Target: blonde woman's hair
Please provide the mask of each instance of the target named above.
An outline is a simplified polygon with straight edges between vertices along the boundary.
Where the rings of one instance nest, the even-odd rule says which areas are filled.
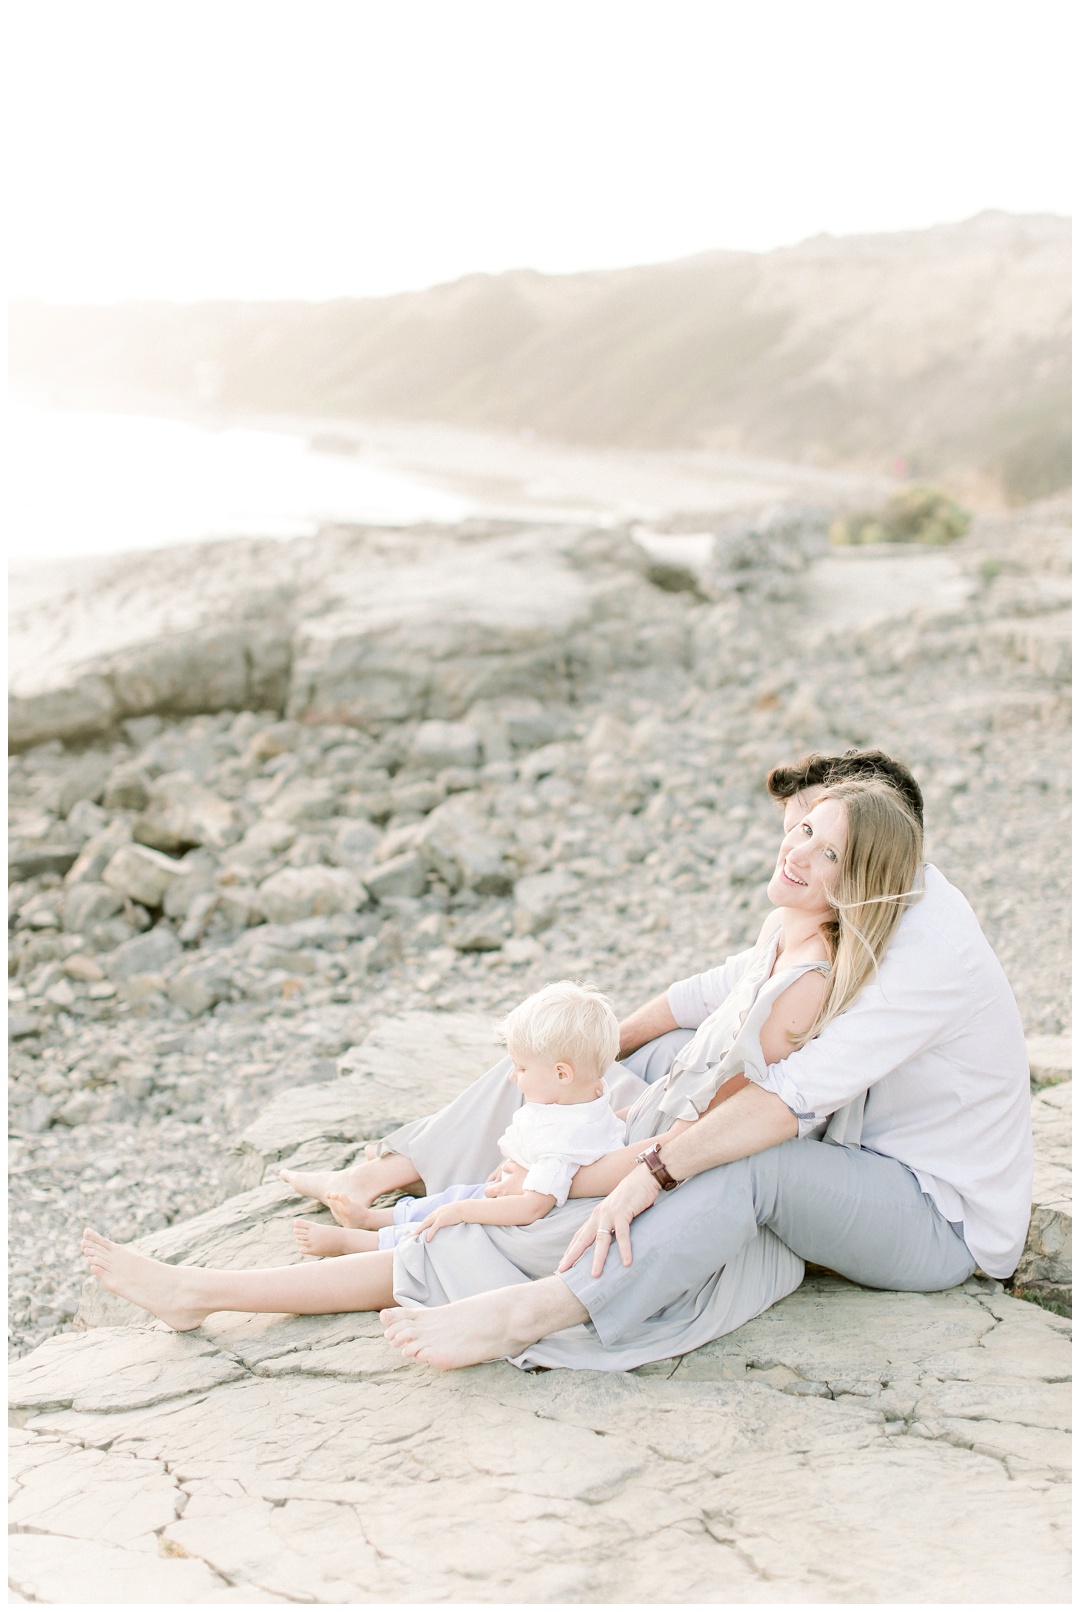
[[[844,803],[848,836],[834,890],[828,898],[837,916],[822,927],[832,955],[832,965],[820,1011],[807,1033],[794,1039],[799,1047],[818,1035],[825,1026],[848,1007],[875,974],[905,910],[923,894],[923,853],[921,824],[901,794],[881,778],[845,780],[825,790],[813,803],[830,798]]]
[[[616,1058],[619,1048],[619,1022],[609,999],[589,983],[563,980],[545,986],[514,1009],[496,1027],[495,1034],[511,1051],[546,1059],[553,1063],[564,1059],[585,1075],[600,1076]]]

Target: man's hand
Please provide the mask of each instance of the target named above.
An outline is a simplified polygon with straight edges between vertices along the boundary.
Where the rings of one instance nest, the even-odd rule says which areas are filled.
[[[490,1198],[511,1195],[518,1195],[523,1192],[525,1178],[528,1172],[526,1167],[508,1160],[490,1180],[485,1188],[485,1196]]]
[[[618,1244],[623,1265],[628,1267],[632,1262],[630,1221],[654,1204],[660,1190],[659,1183],[646,1166],[641,1164],[622,1180],[598,1206],[570,1243],[557,1269],[562,1272],[570,1268],[590,1244],[596,1244],[591,1275],[596,1278],[602,1273],[613,1237]]]
[[[452,1202],[441,1206],[426,1217],[417,1230],[418,1237],[426,1233],[425,1241],[430,1242],[436,1231],[448,1226],[464,1223],[463,1202]]]

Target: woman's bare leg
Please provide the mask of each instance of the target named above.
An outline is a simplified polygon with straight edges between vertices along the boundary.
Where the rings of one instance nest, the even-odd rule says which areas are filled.
[[[390,1153],[378,1158],[366,1157],[341,1170],[314,1172],[279,1171],[280,1178],[300,1195],[314,1198],[326,1205],[341,1226],[354,1226],[367,1224],[362,1217],[376,1197],[382,1194],[420,1183],[413,1163],[402,1155]]]
[[[352,1254],[321,1262],[251,1271],[205,1269],[197,1266],[170,1266],[112,1242],[87,1228],[81,1245],[94,1275],[109,1290],[150,1312],[177,1330],[189,1330],[200,1325],[211,1312],[222,1310],[302,1314],[341,1313],[378,1309],[392,1303],[393,1250]]]

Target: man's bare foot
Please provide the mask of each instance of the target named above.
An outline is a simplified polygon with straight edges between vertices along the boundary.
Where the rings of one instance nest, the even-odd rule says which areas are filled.
[[[328,1207],[340,1226],[371,1228],[363,1217],[377,1196],[416,1183],[415,1169],[408,1160],[397,1154],[388,1154],[375,1158],[366,1158],[341,1170],[314,1172],[279,1171],[280,1178],[300,1195],[316,1199]]]
[[[440,1369],[453,1369],[516,1355],[549,1333],[588,1319],[587,1311],[559,1278],[549,1278],[524,1285],[497,1289],[434,1308],[389,1308],[379,1312],[387,1340],[407,1357]]]
[[[378,1232],[373,1230],[351,1229],[340,1226],[330,1226],[301,1219],[294,1220],[294,1231],[298,1246],[304,1254],[327,1257],[375,1250],[379,1245]]]
[[[180,1332],[199,1327],[211,1310],[194,1302],[196,1277],[189,1268],[168,1265],[139,1254],[131,1248],[116,1244],[87,1227],[82,1240],[82,1251],[87,1258],[93,1275],[110,1291],[134,1303]]]

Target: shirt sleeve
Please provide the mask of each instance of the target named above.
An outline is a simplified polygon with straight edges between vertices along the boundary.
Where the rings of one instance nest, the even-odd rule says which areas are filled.
[[[810,1133],[837,1110],[916,1056],[946,1039],[961,1026],[974,1007],[972,983],[955,955],[946,955],[941,945],[929,944],[924,934],[916,944],[901,945],[898,933],[878,971],[849,1008],[826,1026],[819,1037],[763,1071],[745,1068],[748,1079],[779,1096],[798,1119],[800,1136]]]
[[[552,1195],[556,1200],[556,1206],[560,1207],[566,1202],[573,1178],[581,1164],[559,1155],[549,1155],[539,1158],[526,1174],[522,1186],[522,1191],[534,1191]]]
[[[746,972],[755,948],[749,948],[743,952],[728,957],[722,965],[698,975],[673,983],[666,991],[669,1008],[679,1027],[696,1030],[719,1007]]]

